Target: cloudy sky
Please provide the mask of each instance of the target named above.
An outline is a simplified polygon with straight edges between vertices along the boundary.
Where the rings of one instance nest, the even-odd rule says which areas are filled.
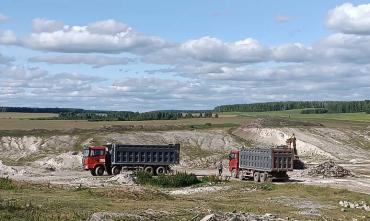
[[[160,109],[206,109],[223,104],[294,100],[362,100],[370,98],[370,4],[364,1],[305,1],[287,0],[281,1],[205,0],[164,1],[82,0],[78,1],[20,0],[0,0],[0,106],[63,107],[74,107],[94,109],[144,111]]]

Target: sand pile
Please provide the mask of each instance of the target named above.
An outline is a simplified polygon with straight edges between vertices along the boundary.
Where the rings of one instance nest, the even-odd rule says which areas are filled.
[[[285,221],[285,219],[278,218],[277,216],[267,213],[264,215],[259,215],[248,213],[227,213],[223,214],[211,214],[206,216],[201,219],[201,221],[236,221],[234,220],[243,221]]]
[[[352,175],[350,171],[338,165],[333,161],[328,161],[309,168],[307,174],[311,176],[333,177],[343,177],[350,176]]]
[[[119,174],[108,179],[107,181],[110,182],[116,182],[120,184],[134,185],[135,183],[133,178],[131,174],[127,173],[123,173]]]
[[[4,165],[0,159],[0,177],[5,177],[9,176],[22,175],[27,171],[24,170],[18,170],[10,166]]]
[[[82,164],[82,155],[83,154],[70,151],[70,152],[60,154],[60,155],[48,157],[42,159],[34,162],[34,165],[38,166],[45,169],[53,171],[60,170],[69,170],[81,168]]]

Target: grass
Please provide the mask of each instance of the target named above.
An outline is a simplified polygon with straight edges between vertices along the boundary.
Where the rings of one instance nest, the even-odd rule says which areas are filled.
[[[176,173],[175,175],[159,175],[158,177],[154,177],[147,173],[143,171],[139,171],[136,175],[136,182],[139,184],[146,185],[150,185],[162,187],[167,188],[192,186],[193,185],[198,184],[201,182],[196,176],[196,175],[191,173],[189,174],[185,172]]]
[[[10,190],[15,189],[15,186],[12,180],[6,177],[7,178],[0,178],[0,189],[3,190]]]
[[[47,118],[58,117],[58,114],[50,113],[28,113],[10,112],[0,112],[0,119],[25,119],[42,118]]]
[[[365,221],[370,218],[369,214],[363,210],[357,209],[349,209],[345,212],[341,212],[338,202],[342,200],[355,201],[364,201],[370,204],[370,196],[344,190],[298,184],[271,185],[271,187],[257,185],[253,182],[244,182],[230,181],[224,184],[230,186],[229,189],[216,192],[200,193],[190,195],[172,196],[166,194],[163,188],[148,188],[144,187],[138,188],[121,187],[117,188],[82,188],[50,187],[42,185],[23,183],[15,183],[19,187],[15,189],[0,189],[0,220],[85,220],[94,212],[106,211],[140,215],[144,215],[151,211],[151,220],[189,220],[197,216],[195,220],[199,220],[204,216],[210,213],[222,213],[235,211],[239,212],[250,212],[259,214],[270,213],[275,214],[282,218],[288,217],[292,219],[307,220],[326,220],[350,220],[354,218]],[[329,207],[319,209],[321,216],[310,214],[299,214],[302,209],[278,201],[283,198],[293,201],[302,200],[312,202],[312,204],[328,205]]]

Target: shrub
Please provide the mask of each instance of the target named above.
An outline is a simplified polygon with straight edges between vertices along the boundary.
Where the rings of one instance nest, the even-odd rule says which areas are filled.
[[[206,176],[202,177],[202,182],[205,183],[209,183],[216,184],[222,182],[222,181],[219,176],[213,175],[209,175],[211,176]]]
[[[256,185],[256,189],[268,191],[274,190],[275,189],[275,185],[271,183],[261,183],[260,185],[260,183]]]
[[[147,173],[142,171],[139,171],[136,175],[136,182],[140,184],[146,185],[147,184],[162,187],[168,188],[173,187],[185,187],[197,184],[201,182],[196,176],[197,175],[190,173],[191,174],[184,173],[186,172],[181,172],[174,175],[159,175],[158,177],[154,177]]]
[[[0,189],[6,190],[10,190],[15,188],[15,186],[11,179],[10,180],[7,176],[6,178],[0,178]]]

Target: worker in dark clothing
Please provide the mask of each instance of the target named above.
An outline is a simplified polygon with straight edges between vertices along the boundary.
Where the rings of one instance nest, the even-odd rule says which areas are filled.
[[[219,176],[221,176],[223,171],[223,164],[221,160],[217,165],[218,173],[219,171]]]

